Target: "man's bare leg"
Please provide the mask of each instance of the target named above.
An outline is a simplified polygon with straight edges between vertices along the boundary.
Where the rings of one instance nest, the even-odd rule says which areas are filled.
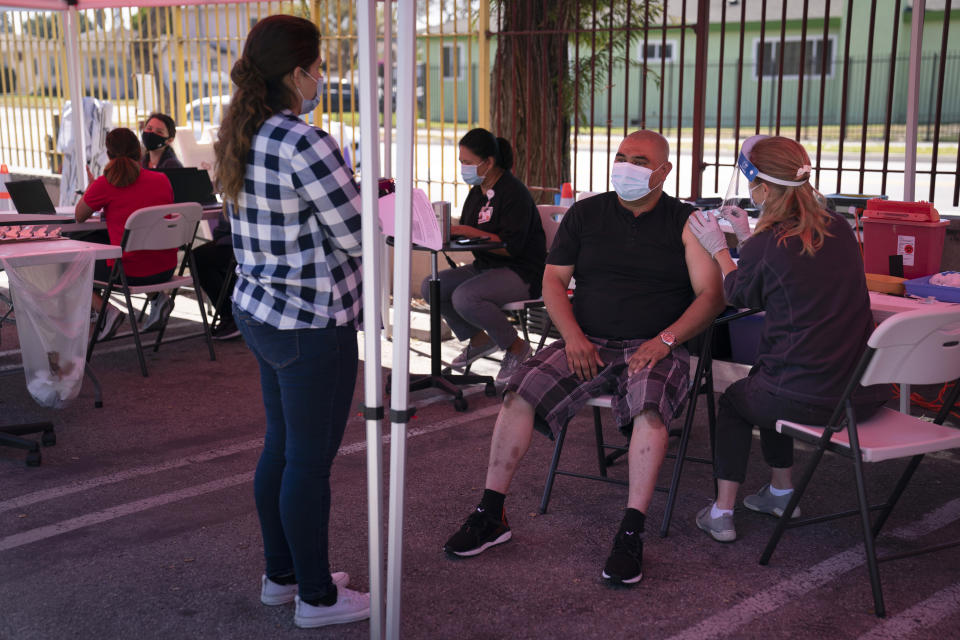
[[[641,581],[643,544],[641,533],[644,528],[645,513],[652,499],[660,467],[665,456],[668,443],[668,433],[657,411],[647,409],[633,419],[633,430],[628,451],[629,481],[627,508],[614,542],[613,548],[604,566],[602,577],[615,583],[632,584]]]
[[[507,493],[518,463],[528,450],[532,437],[535,412],[533,406],[516,394],[511,392],[506,394],[504,401],[498,416],[492,438],[485,487],[503,494]]]
[[[532,437],[534,417],[534,409],[529,403],[513,393],[507,393],[499,413],[492,437],[485,489],[479,505],[462,526],[443,546],[447,553],[462,557],[468,557],[478,555],[488,548],[508,541],[512,536],[505,514],[503,503],[518,464],[528,450]]]

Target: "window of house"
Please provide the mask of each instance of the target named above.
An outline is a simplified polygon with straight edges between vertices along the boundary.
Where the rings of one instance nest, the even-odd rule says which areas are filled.
[[[450,79],[458,78],[466,74],[464,67],[466,60],[464,46],[461,42],[455,44],[444,44],[442,51],[442,63],[443,79]]]
[[[658,63],[662,61],[669,62],[673,62],[676,43],[672,41],[663,42],[659,40],[655,41],[648,40],[645,46],[642,40],[638,46],[638,55],[640,62],[646,61],[649,64],[654,62]]]
[[[754,76],[758,78],[762,71],[763,77],[775,77],[779,75],[781,58],[783,62],[783,77],[798,77],[800,73],[801,53],[803,54],[803,72],[805,76],[819,76],[826,60],[827,75],[832,75],[834,47],[833,39],[808,39],[804,50],[801,39],[797,38],[782,43],[778,40],[770,42],[757,43],[754,65]],[[760,63],[762,59],[762,70]]]

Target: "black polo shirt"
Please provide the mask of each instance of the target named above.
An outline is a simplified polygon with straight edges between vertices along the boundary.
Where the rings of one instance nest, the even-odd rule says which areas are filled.
[[[585,335],[608,339],[637,339],[654,337],[680,317],[694,298],[686,263],[682,235],[687,218],[695,208],[663,193],[654,208],[637,216],[622,206],[613,191],[578,201],[565,214],[547,258],[547,264],[563,266],[573,265],[576,284],[573,306],[574,315]]]
[[[505,171],[493,187],[485,193],[478,185],[471,189],[463,205],[460,223],[495,234],[504,242],[509,256],[483,251],[473,251],[476,266],[482,269],[509,268],[515,272],[530,285],[532,297],[539,297],[546,255],[545,236],[536,206],[526,186],[510,172]],[[481,214],[488,219],[480,221]]]

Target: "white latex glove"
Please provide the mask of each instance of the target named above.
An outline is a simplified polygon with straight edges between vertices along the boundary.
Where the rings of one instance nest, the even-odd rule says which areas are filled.
[[[725,234],[720,228],[717,220],[711,211],[704,211],[696,210],[688,218],[689,227],[698,240],[711,257],[717,253],[728,248]]]
[[[742,243],[752,235],[749,223],[749,218],[747,212],[740,208],[735,206],[722,206],[719,211],[718,216],[723,219],[729,222],[733,228],[739,243]]]

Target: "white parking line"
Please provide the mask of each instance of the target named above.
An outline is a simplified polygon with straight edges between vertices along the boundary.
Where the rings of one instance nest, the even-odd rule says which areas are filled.
[[[756,618],[787,604],[835,579],[841,575],[865,563],[863,545],[859,544],[827,559],[733,606],[703,620],[698,624],[672,636],[669,640],[698,640],[728,636],[737,629],[748,624]],[[895,537],[906,540],[923,536],[956,521],[960,516],[960,499],[956,499],[927,514],[918,521],[890,532]]]
[[[73,531],[168,504],[228,488],[251,481],[253,477],[252,471],[172,492],[123,504],[8,536],[0,539],[0,551],[4,551]],[[494,404],[429,425],[407,429],[408,439],[457,426],[464,423],[488,417],[499,411],[499,404]],[[338,451],[338,455],[350,455],[366,450],[367,442],[362,440],[344,446]],[[195,457],[171,462],[167,468],[189,464],[191,459],[201,458],[205,460],[213,459],[214,452],[229,449],[225,448],[205,453]],[[102,477],[103,481],[124,474],[144,475],[147,469],[163,465],[156,465]],[[91,488],[107,482],[98,482],[95,478],[84,488]],[[383,443],[389,442],[390,438],[389,434],[383,436]],[[240,443],[231,447],[237,450],[245,443]],[[390,425],[385,423],[384,430],[389,431]],[[128,479],[136,475],[128,475],[121,479]],[[109,480],[114,483],[120,480]],[[61,491],[70,488],[65,486]]]
[[[922,630],[927,629],[935,625],[945,618],[960,612],[960,582],[937,592],[932,596],[897,615],[886,620],[865,634],[860,636],[858,640],[900,640]]]
[[[230,444],[201,453],[150,465],[143,466],[89,479],[71,484],[38,491],[0,502],[0,513],[24,507],[41,502],[59,498],[98,487],[125,481],[135,478],[168,470],[217,459],[261,447],[263,441],[263,437]],[[432,395],[426,395],[413,401],[414,406],[422,407],[449,399],[449,394],[439,391]],[[472,412],[464,417],[489,416],[488,408]],[[340,454],[345,455],[354,451],[347,451],[358,443],[340,448]],[[481,389],[472,389],[465,392],[464,396],[471,396],[480,393]],[[410,435],[420,435],[419,429],[410,429]],[[385,432],[389,432],[389,424],[385,424]]]

